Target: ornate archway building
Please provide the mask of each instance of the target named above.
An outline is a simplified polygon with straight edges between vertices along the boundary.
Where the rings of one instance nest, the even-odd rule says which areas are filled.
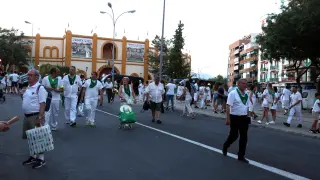
[[[120,74],[129,75],[134,74],[143,77],[146,81],[152,77],[148,71],[148,61],[147,57],[150,51],[157,53],[153,47],[150,47],[150,43],[148,39],[143,41],[127,40],[126,36],[121,39],[115,39],[113,44],[111,38],[98,37],[97,33],[92,36],[77,35],[68,30],[62,38],[56,37],[44,37],[37,33],[35,37],[26,36],[25,39],[33,39],[33,43],[32,47],[28,47],[32,50],[32,55],[36,68],[42,64],[53,64],[63,66],[75,66],[82,72],[86,72],[86,76],[90,76],[91,72],[96,71],[99,73],[104,71],[104,69],[112,67],[112,47],[115,46],[115,72]],[[187,54],[187,61],[191,62],[191,56]]]

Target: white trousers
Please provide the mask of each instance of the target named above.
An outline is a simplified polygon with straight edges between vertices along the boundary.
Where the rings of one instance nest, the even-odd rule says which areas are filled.
[[[76,119],[77,110],[76,105],[77,105],[78,97],[65,97],[64,103],[65,109],[65,119],[68,121],[72,121],[73,123]]]
[[[60,100],[52,100],[51,102],[49,111],[45,113],[45,123],[49,125],[52,128],[56,128],[58,124],[59,108],[60,104]]]
[[[291,124],[292,119],[294,115],[296,115],[298,119],[299,124],[302,124],[302,115],[301,108],[293,107],[292,109],[291,107],[288,118],[287,123]]]
[[[183,114],[192,114],[193,112],[193,110],[191,106],[190,105],[190,104],[192,100],[193,99],[187,99],[186,98],[185,103],[183,111]]]
[[[85,108],[87,112],[86,115],[87,115],[86,118],[88,121],[93,122],[95,121],[95,112],[97,107],[98,101],[98,99],[94,98],[88,98],[86,99],[85,100]]]
[[[200,108],[204,108],[205,106],[205,102],[206,98],[203,94],[200,99]]]

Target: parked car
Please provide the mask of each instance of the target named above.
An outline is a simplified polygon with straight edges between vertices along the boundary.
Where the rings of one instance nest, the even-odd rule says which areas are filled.
[[[302,103],[303,109],[310,109],[312,108],[314,104],[315,94],[318,91],[315,89],[309,89],[305,90],[302,90]]]

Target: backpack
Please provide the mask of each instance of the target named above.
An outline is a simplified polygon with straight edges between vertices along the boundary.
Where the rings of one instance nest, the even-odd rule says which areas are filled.
[[[52,93],[45,88],[44,88],[47,92],[48,94],[46,100],[45,112],[49,111],[51,103],[52,97]],[[37,92],[36,90],[37,94],[38,94],[40,87],[44,85],[39,85],[37,88]]]

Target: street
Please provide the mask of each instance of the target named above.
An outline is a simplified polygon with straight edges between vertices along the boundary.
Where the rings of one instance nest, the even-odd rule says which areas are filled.
[[[162,124],[151,123],[151,111],[140,113],[141,105],[134,105],[133,109],[136,113],[138,122],[132,130],[118,130],[119,119],[116,117],[119,111],[119,102],[118,97],[113,105],[105,104],[96,111],[96,128],[87,128],[83,117],[77,119],[77,128],[72,128],[64,124],[64,109],[60,107],[60,122],[58,131],[53,132],[55,143],[55,149],[45,154],[47,164],[42,168],[35,170],[28,166],[20,165],[29,155],[27,142],[21,139],[22,122],[23,116],[20,97],[8,94],[6,103],[0,103],[1,120],[7,120],[16,115],[20,116],[21,120],[12,126],[8,132],[0,134],[0,179],[13,180],[19,179],[74,180],[100,179],[113,180],[148,180],[152,179],[161,180],[182,180],[243,179],[320,179],[320,174],[317,172],[318,168],[320,144],[320,140],[267,128],[259,128],[252,125],[249,130],[249,137],[246,156],[251,164],[246,164],[236,161],[236,157],[238,146],[238,141],[230,147],[228,157],[224,157],[220,151],[228,133],[229,127],[225,125],[223,118],[213,118],[206,115],[199,115],[193,120],[187,117],[180,117],[181,111],[167,112],[161,115]]]

